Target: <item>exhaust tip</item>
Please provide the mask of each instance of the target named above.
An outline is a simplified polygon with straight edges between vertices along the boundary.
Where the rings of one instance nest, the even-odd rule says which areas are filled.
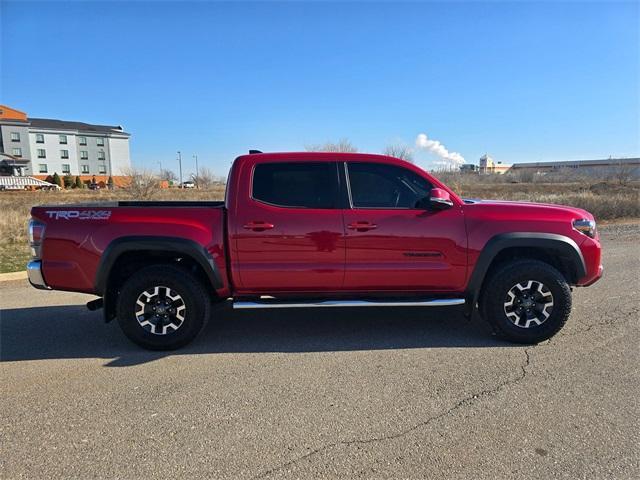
[[[91,311],[95,311],[101,309],[104,305],[103,298],[98,298],[87,303],[86,305],[87,309]]]

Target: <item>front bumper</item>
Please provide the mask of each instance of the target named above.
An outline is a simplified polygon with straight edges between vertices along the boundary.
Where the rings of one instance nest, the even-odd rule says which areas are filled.
[[[33,287],[40,289],[51,289],[45,282],[44,278],[42,274],[42,264],[41,260],[33,260],[27,263],[27,273],[29,281]]]
[[[584,240],[580,245],[580,250],[581,250],[586,268],[586,275],[578,280],[577,286],[590,286],[599,280],[603,276],[602,253],[602,248],[598,238],[592,239],[585,236]]]
[[[587,287],[593,284],[602,278],[604,269],[602,264],[600,264],[598,268],[596,276],[591,279],[586,283],[580,286],[582,286]]]

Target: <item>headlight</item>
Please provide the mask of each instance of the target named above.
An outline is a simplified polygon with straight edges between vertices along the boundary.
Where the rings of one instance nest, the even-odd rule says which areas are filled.
[[[594,238],[596,234],[596,223],[594,220],[581,219],[573,221],[573,228],[578,231],[592,238]]]

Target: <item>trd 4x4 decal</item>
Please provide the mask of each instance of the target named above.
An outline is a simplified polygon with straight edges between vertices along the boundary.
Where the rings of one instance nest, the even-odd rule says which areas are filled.
[[[75,210],[71,211],[63,210],[58,211],[46,211],[47,215],[52,219],[63,219],[67,220],[71,219],[90,220],[105,220],[109,219],[111,215],[111,211],[107,210]]]

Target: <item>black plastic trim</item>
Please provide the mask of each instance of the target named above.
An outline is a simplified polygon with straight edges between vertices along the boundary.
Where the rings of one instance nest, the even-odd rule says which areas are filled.
[[[341,209],[347,210],[351,209],[350,195],[348,189],[348,180],[346,176],[346,162],[338,162],[337,164],[339,180],[339,204]]]
[[[102,255],[96,276],[95,285],[95,294],[105,296],[109,277],[114,264],[121,255],[128,252],[136,251],[147,252],[152,251],[173,252],[190,257],[202,267],[214,289],[219,289],[223,287],[223,281],[211,254],[201,245],[194,241],[182,238],[159,236],[129,236],[118,238],[112,241],[105,250]]]
[[[123,207],[159,207],[163,208],[178,207],[193,208],[191,207],[200,208],[219,208],[224,207],[224,201],[183,201],[180,200],[176,201],[118,201],[116,206]]]
[[[575,269],[577,278],[568,280],[570,284],[572,280],[576,281],[587,274],[586,265],[581,250],[574,240],[568,237],[558,234],[534,232],[512,232],[497,235],[491,238],[482,250],[470,278],[465,295],[466,300],[465,314],[470,315],[475,307],[486,275],[493,261],[500,252],[508,248],[521,247],[536,248],[557,255],[570,263]]]
[[[185,208],[220,208],[224,207],[224,201],[179,201],[115,201],[93,202],[84,202],[65,204],[41,204],[40,207],[44,207],[65,209],[70,208],[116,208],[120,207],[137,208],[157,207],[162,208],[184,207]]]

